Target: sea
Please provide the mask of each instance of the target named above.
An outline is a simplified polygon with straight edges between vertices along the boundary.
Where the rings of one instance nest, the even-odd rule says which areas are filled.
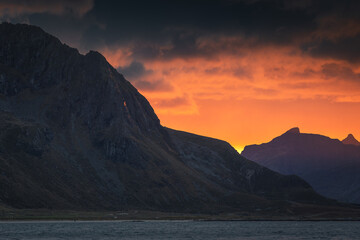
[[[87,239],[122,239],[126,240],[159,239],[169,239],[180,240],[190,239],[197,240],[203,239],[209,240],[216,239],[231,240],[244,239],[248,240],[259,239],[269,240],[290,239],[360,239],[360,222],[330,221],[225,221],[37,221],[19,222],[15,221],[13,222],[0,222],[0,239],[10,239],[14,240],[19,239],[41,239],[45,240],[70,239],[80,240]]]

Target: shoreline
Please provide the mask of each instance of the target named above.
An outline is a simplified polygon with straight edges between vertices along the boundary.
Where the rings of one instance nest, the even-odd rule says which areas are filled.
[[[129,209],[125,210],[94,210],[90,211],[82,210],[60,210],[38,209],[20,209],[5,207],[0,208],[0,222],[8,222],[23,221],[27,222],[34,221],[48,222],[53,221],[66,221],[70,222],[83,221],[129,221],[133,222],[156,221],[360,221],[360,208],[344,208],[340,207],[326,208],[311,208],[299,209],[293,212],[287,211],[278,212],[266,211],[256,211],[233,209],[235,210],[218,211],[209,213],[203,212],[185,212],[165,211],[143,210]]]
[[[132,222],[270,222],[268,221],[275,222],[360,222],[360,217],[356,218],[322,218],[300,217],[283,217],[266,218],[262,217],[244,218],[227,218],[220,216],[197,217],[187,216],[177,218],[172,216],[166,217],[154,217],[142,218],[140,215],[139,218],[121,218],[123,219],[115,218],[88,218],[84,217],[72,218],[54,218],[48,217],[44,218],[34,217],[32,218],[28,217],[6,218],[0,218],[0,223],[8,223],[15,222],[19,223],[24,222],[24,223],[29,222],[69,222]]]

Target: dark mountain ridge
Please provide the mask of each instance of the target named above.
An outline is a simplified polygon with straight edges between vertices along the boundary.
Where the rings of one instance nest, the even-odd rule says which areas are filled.
[[[2,23],[0,29],[0,204],[20,208],[73,209],[145,209],[167,211],[200,211],[207,212],[230,209],[276,209],[284,212],[295,202],[318,204],[337,204],[332,201],[317,195],[307,183],[298,177],[281,175],[248,160],[241,156],[227,142],[164,128],[146,99],[96,51],[81,56],[78,51],[63,44],[57,39],[37,27],[27,25]]]
[[[332,139],[323,135],[301,133],[298,131],[289,130],[289,131],[267,143],[256,145],[247,145],[241,155],[247,158],[282,174],[294,174],[301,177],[311,184],[314,189],[325,196],[343,201],[349,202],[360,203],[360,178],[358,173],[360,172],[360,147],[350,144],[345,144],[337,139]]]

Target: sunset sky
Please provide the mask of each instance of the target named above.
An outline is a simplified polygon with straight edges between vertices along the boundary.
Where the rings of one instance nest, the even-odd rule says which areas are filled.
[[[87,53],[90,49],[98,51],[148,99],[164,126],[221,139],[228,141],[238,150],[249,144],[266,142],[295,126],[299,127],[302,132],[318,133],[334,138],[344,139],[350,132],[360,140],[360,1],[302,0],[211,0],[189,1],[185,0],[125,1],[60,0],[56,1],[38,0],[31,1],[19,0],[0,0],[0,20],[16,23],[26,23],[39,26],[70,46],[78,48],[81,53]]]

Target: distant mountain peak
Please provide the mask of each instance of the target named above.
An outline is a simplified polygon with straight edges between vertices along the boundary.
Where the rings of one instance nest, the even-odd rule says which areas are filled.
[[[286,134],[300,134],[300,129],[297,127],[293,127],[295,128],[292,128],[285,133]]]
[[[282,135],[275,138],[269,142],[258,145],[250,145],[245,147],[241,155],[248,159],[258,163],[282,174],[299,176],[303,178],[319,193],[327,197],[333,198],[340,201],[351,202],[360,204],[360,179],[359,175],[360,167],[360,143],[356,140],[352,134],[342,141],[318,134],[310,133],[298,133],[298,128],[293,128]]]
[[[348,134],[348,136],[343,140],[342,141],[343,144],[356,145],[360,145],[360,143],[352,134]]]

